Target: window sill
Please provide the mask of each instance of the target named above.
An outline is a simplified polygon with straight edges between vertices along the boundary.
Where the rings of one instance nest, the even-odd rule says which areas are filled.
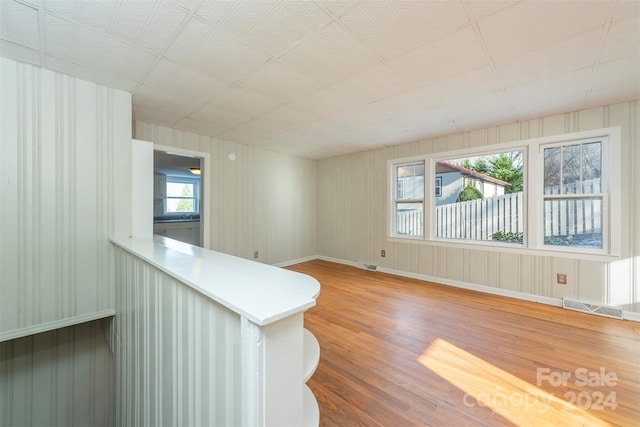
[[[564,258],[576,259],[589,261],[610,262],[621,259],[618,255],[595,253],[577,252],[555,250],[526,248],[515,245],[496,244],[488,243],[484,244],[475,242],[467,241],[463,242],[443,240],[426,240],[421,237],[409,237],[387,236],[387,241],[393,243],[402,243],[441,247],[505,253],[513,253],[525,255]]]

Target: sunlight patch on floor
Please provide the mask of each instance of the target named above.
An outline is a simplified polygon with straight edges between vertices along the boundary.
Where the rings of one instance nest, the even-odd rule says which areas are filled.
[[[519,426],[553,425],[558,426],[611,426],[590,413],[575,406],[505,371],[441,339],[437,339],[416,359],[424,366],[466,393],[460,404],[469,407],[486,407],[502,417]]]

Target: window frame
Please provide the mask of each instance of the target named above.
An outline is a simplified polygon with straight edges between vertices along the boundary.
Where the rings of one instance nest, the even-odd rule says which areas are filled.
[[[403,242],[459,248],[549,256],[554,256],[595,260],[610,260],[619,258],[621,250],[621,175],[619,166],[621,149],[621,127],[612,127],[515,141],[468,149],[463,149],[388,160],[388,173],[393,180],[395,166],[425,160],[425,192],[423,204],[423,237],[394,235],[394,206],[390,203],[387,240],[394,242]],[[524,239],[522,244],[511,244],[498,241],[487,241],[435,238],[435,217],[434,212],[436,201],[435,191],[426,191],[435,187],[435,162],[450,158],[458,158],[479,156],[523,149],[525,158],[523,164],[524,217],[525,225]],[[602,158],[601,189],[603,200],[602,248],[548,245],[544,245],[544,181],[544,149],[554,145],[569,145],[573,142],[582,144],[596,140],[602,140]],[[387,189],[388,195],[395,188],[395,184]]]
[[[190,215],[199,215],[200,211],[200,180],[196,178],[181,177],[171,176],[167,175],[165,183],[165,198],[163,201],[163,216],[168,217],[172,217]],[[193,184],[193,197],[170,197],[166,188],[170,183],[187,184]],[[185,200],[193,200],[194,207],[194,211],[186,212],[171,212],[167,210],[167,201],[171,199]]]
[[[426,160],[419,158],[415,160],[396,162],[391,166],[390,180],[391,184],[389,188],[393,188],[396,190],[390,195],[391,199],[391,203],[389,205],[391,221],[388,221],[389,226],[388,235],[397,238],[415,240],[424,240],[426,235],[426,230],[424,222],[424,218],[426,205],[426,200],[425,195],[420,199],[410,199],[398,198],[397,185],[398,182],[397,169],[402,166],[414,165],[422,162],[425,175],[423,186],[423,194],[426,190],[427,180],[426,178],[427,168]],[[396,233],[397,227],[396,218],[397,220],[397,205],[400,203],[422,203],[423,218],[422,231],[422,235],[404,235]],[[404,196],[404,182],[403,185],[403,192],[402,196]]]
[[[541,206],[540,213],[541,217],[539,230],[541,242],[540,243],[543,248],[555,251],[568,252],[602,253],[608,254],[609,250],[611,219],[611,211],[609,206],[610,184],[609,186],[611,164],[608,159],[610,144],[608,136],[578,139],[538,145],[541,177],[541,198],[540,202]],[[602,203],[601,212],[602,218],[602,248],[594,248],[570,246],[550,245],[544,243],[544,229],[545,225],[544,212],[544,202],[548,199],[567,200],[591,198],[594,197],[602,197]],[[578,144],[581,145],[600,141],[601,145],[601,156],[600,193],[570,193],[554,195],[548,195],[544,194],[544,150],[550,148],[561,148],[566,146]],[[561,182],[560,187],[564,186]]]
[[[442,197],[442,176],[435,176],[434,179],[434,197]]]

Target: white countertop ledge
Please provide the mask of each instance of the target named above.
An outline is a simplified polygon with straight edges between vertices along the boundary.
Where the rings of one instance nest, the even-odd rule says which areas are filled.
[[[246,318],[259,326],[263,326],[306,310],[314,305],[321,287],[317,280],[307,275],[202,248],[161,236],[157,236],[142,238],[112,239],[113,243],[124,250],[143,260],[207,297]]]

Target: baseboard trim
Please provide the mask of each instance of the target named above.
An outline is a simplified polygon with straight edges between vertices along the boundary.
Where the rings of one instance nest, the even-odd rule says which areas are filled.
[[[482,292],[502,296],[510,297],[533,302],[562,307],[562,299],[539,296],[510,290],[495,288],[487,286],[441,278],[422,274],[409,272],[378,266],[376,271],[398,276],[416,279],[429,282],[451,286],[464,289]],[[340,259],[322,256],[316,258],[327,261],[360,268],[365,264]]]
[[[320,255],[315,257],[317,259],[324,260],[322,261],[332,262],[359,268],[363,268],[364,264],[365,263],[358,263],[351,261],[335,258]]]
[[[285,267],[296,264],[300,263],[314,260],[320,258],[317,256],[307,256],[309,257],[304,257],[296,259],[273,264],[271,265],[278,267]]]
[[[451,280],[422,274],[409,272],[378,266],[377,271],[389,274],[440,284],[502,296],[511,297],[523,300],[561,307],[562,303],[562,299],[538,296],[515,291],[496,288],[465,282]],[[351,266],[361,268],[363,264],[331,257],[319,256],[316,258],[327,261]]]
[[[521,292],[497,288],[465,282],[452,280],[426,275],[398,270],[378,266],[377,271],[389,274],[431,282],[459,288],[481,292],[495,295],[509,297],[521,300],[549,305],[558,307],[562,307],[562,299],[535,295]],[[318,259],[359,268],[364,268],[364,263],[359,263],[342,259],[318,255],[314,259]],[[623,316],[624,320],[640,322],[640,313],[631,312],[623,310]]]
[[[379,267],[378,271],[390,274],[441,284],[459,288],[481,292],[501,296],[509,297],[527,301],[545,304],[558,307],[562,307],[562,299],[540,296],[516,291],[497,288],[465,282],[452,280],[426,275]]]

